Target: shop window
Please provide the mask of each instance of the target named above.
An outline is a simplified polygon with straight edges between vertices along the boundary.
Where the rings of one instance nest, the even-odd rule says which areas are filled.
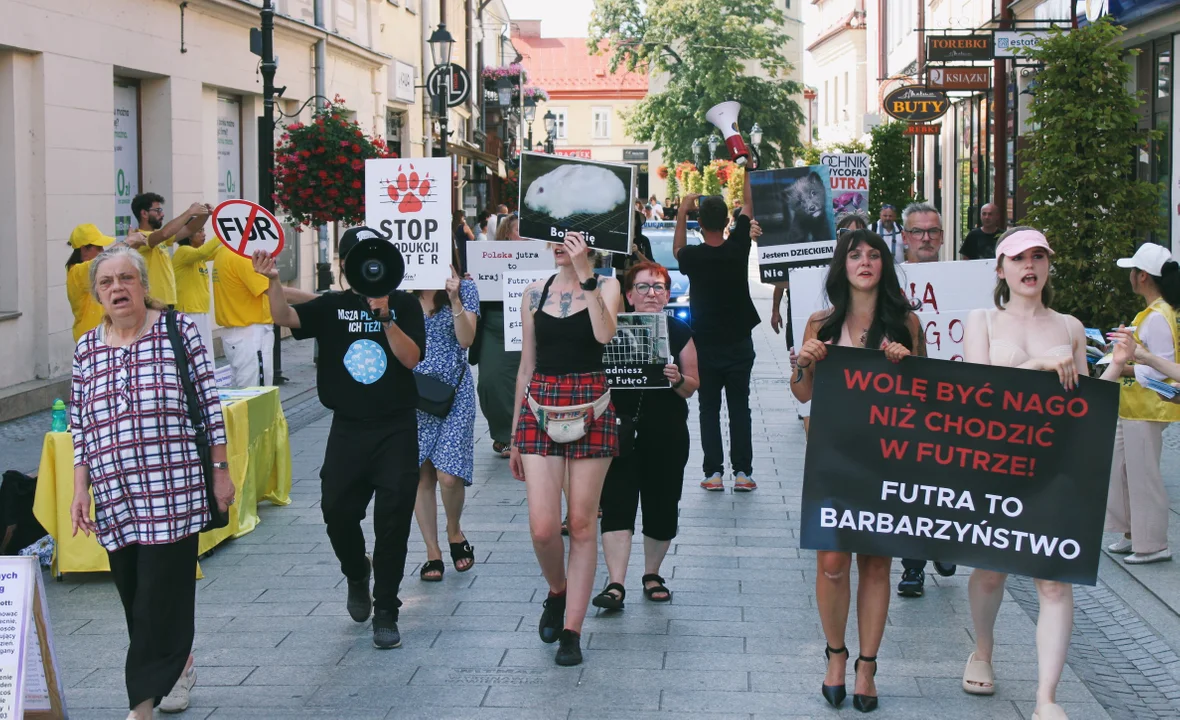
[[[232,96],[219,96],[217,118],[217,146],[218,202],[242,197],[242,156],[241,105],[240,98]]]
[[[132,199],[140,192],[141,160],[142,151],[139,122],[140,108],[140,89],[137,81],[115,79],[113,88],[114,98],[114,166],[115,238],[121,240],[126,237],[134,221],[130,208]]]

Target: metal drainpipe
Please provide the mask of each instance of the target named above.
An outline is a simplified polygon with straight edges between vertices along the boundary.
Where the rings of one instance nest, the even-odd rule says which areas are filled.
[[[317,292],[327,292],[330,288],[332,281],[331,267],[329,253],[328,229],[326,225],[321,225],[317,228],[318,244],[318,261],[316,271],[317,282],[316,286]],[[322,36],[317,41],[315,47],[315,90],[317,111],[324,111],[326,49],[326,38]],[[326,32],[324,17],[323,0],[314,0],[314,25],[322,31]]]
[[[1008,220],[1007,185],[1007,84],[1006,59],[996,57],[994,61],[993,78],[993,95],[992,102],[994,117],[994,148],[993,165],[995,173],[992,202],[1001,209],[1003,219]],[[1010,0],[1000,0],[1000,29],[1010,28],[1009,14]]]

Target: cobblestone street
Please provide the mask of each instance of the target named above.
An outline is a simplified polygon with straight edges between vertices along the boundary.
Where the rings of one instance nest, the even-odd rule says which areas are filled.
[[[468,491],[463,527],[477,552],[477,565],[467,574],[448,569],[442,584],[421,583],[416,568],[426,557],[417,529],[413,531],[401,614],[402,648],[384,653],[372,648],[369,626],[355,624],[344,613],[344,582],[325,536],[318,504],[318,474],[331,417],[308,392],[312,381],[310,344],[283,344],[291,384],[285,387],[295,476],[290,507],[261,507],[262,522],[252,534],[224,545],[201,563],[206,576],[198,585],[197,687],[185,718],[640,718],[813,718],[832,713],[819,695],[824,645],[814,603],[814,554],[796,549],[805,442],[787,383],[782,340],[764,324],[756,331],[758,355],[752,394],[758,490],[750,495],[706,494],[698,488],[699,444],[695,439],[681,506],[681,530],[663,567],[674,600],[665,606],[647,602],[640,593],[641,557],[633,554],[625,612],[588,617],[584,632],[585,665],[567,670],[553,665],[553,648],[538,641],[535,628],[546,589],[529,540],[524,485],[511,478],[506,462],[492,456],[482,417],[477,432],[476,484]],[[882,718],[1031,718],[1035,689],[1034,621],[1037,601],[1030,581],[1013,578],[998,624],[997,694],[990,698],[965,696],[958,685],[964,661],[973,646],[964,568],[955,578],[929,577],[924,599],[892,601],[878,674]],[[1149,581],[1138,582],[1115,561],[1104,557],[1098,588],[1078,588],[1075,636],[1059,699],[1074,720],[1176,717],[1180,712],[1176,596],[1155,595],[1149,587],[1176,587],[1172,563],[1135,570]],[[71,577],[48,583],[50,608],[72,718],[116,718],[125,711],[122,669],[127,634],[115,590],[107,577]],[[857,651],[854,620],[847,635],[851,651]],[[1164,469],[1174,479],[1179,472],[1174,457]],[[758,285],[760,311],[769,299]]]

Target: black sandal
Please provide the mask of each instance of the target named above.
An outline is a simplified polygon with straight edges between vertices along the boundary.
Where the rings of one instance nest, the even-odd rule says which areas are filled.
[[[593,598],[592,603],[595,607],[614,611],[623,610],[626,591],[624,586],[619,583],[609,583],[602,592]],[[614,589],[618,591],[618,595],[613,594]]]
[[[449,543],[451,557],[457,572],[465,572],[471,569],[475,563],[475,558],[473,546],[465,539],[460,543]],[[458,568],[458,562],[464,559],[471,560],[471,564],[464,568]]]
[[[671,600],[671,591],[664,585],[665,581],[660,575],[654,573],[643,576],[642,581],[643,587],[643,591],[648,600],[655,602],[667,602]],[[650,582],[656,582],[657,585],[650,587],[646,585]],[[658,593],[662,593],[665,597],[653,597]]]
[[[429,560],[423,564],[420,570],[420,580],[428,582],[441,582],[445,571],[445,566],[440,558],[435,560]],[[438,572],[437,577],[428,577],[426,573],[433,573]]]

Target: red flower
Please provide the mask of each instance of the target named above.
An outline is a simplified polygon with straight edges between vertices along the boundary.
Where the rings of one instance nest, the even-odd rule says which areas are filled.
[[[351,197],[347,197],[344,201],[346,205],[351,206],[358,204],[356,198]]]
[[[354,160],[351,165],[353,170],[360,171],[364,169],[364,162],[360,160]]]
[[[341,147],[346,148],[351,144],[350,141],[346,140],[341,140],[340,143]]]
[[[337,155],[334,162],[340,164],[344,164],[348,162],[348,158],[344,155]]]
[[[321,179],[325,179],[328,177],[328,173],[324,170],[320,170],[318,174],[318,175]]]
[[[308,167],[304,164],[300,164],[297,169],[301,172],[306,172]]]
[[[325,148],[322,146],[320,146],[316,148],[315,153],[318,154],[322,154],[325,152]]]
[[[352,189],[361,189],[363,186],[362,182],[358,180],[354,180],[351,184]]]
[[[355,153],[359,153],[361,150],[360,146],[356,144],[352,144],[352,152]]]
[[[328,197],[334,198],[338,196],[339,195],[339,191],[335,189],[329,189],[327,192]]]

